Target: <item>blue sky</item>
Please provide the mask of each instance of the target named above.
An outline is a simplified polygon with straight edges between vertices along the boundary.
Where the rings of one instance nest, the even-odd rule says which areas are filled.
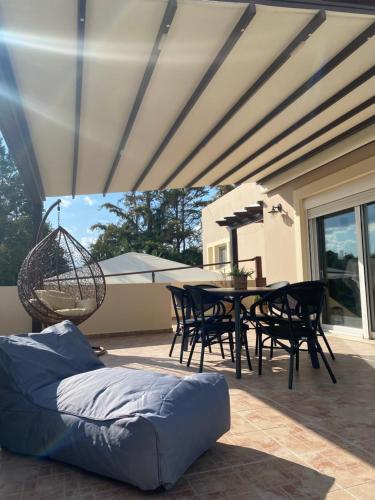
[[[116,204],[123,197],[123,193],[111,193],[104,197],[98,194],[77,196],[73,200],[71,196],[51,197],[47,198],[44,204],[46,209],[55,201],[59,198],[62,200],[61,211],[61,225],[66,229],[79,241],[87,248],[97,239],[99,232],[90,230],[90,227],[99,222],[103,223],[114,222],[118,219],[100,205],[108,202]],[[57,226],[57,210],[55,209],[50,215],[48,219],[54,228]]]
[[[59,198],[62,200],[61,211],[61,225],[66,229],[84,246],[88,248],[91,244],[95,242],[100,232],[90,230],[91,226],[99,222],[103,223],[116,222],[118,218],[100,206],[106,202],[117,204],[124,197],[124,192],[112,193],[108,194],[104,197],[100,194],[75,196],[74,200],[71,196],[48,197],[44,204],[45,210]],[[57,227],[57,210],[55,209],[50,215],[48,219],[54,228]],[[210,188],[208,198],[214,194],[214,190]]]

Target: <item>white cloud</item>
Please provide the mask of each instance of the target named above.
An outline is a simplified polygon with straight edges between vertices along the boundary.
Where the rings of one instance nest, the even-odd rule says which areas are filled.
[[[61,198],[61,205],[64,209],[65,208],[69,207],[72,203],[72,202],[69,198],[63,197],[65,198]]]
[[[80,242],[83,246],[87,248],[91,245],[95,243],[97,239],[97,236],[83,236],[80,241]]]
[[[92,198],[89,196],[85,196],[84,200],[83,198],[84,203],[85,203],[90,206],[94,206],[92,205],[96,204],[96,200]]]
[[[77,226],[72,225],[70,226],[65,226],[65,228],[70,234],[75,235],[76,235],[78,230]]]
[[[87,227],[89,228],[86,228],[86,233],[89,235],[96,235],[97,238],[97,234],[98,235],[100,231],[97,229],[91,229],[91,227]]]

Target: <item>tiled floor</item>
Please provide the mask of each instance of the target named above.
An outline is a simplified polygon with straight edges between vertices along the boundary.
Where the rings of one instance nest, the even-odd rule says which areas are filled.
[[[206,364],[207,370],[216,370],[226,375],[231,394],[232,428],[213,449],[204,454],[187,472],[170,492],[145,494],[123,484],[86,473],[62,464],[38,461],[31,458],[16,456],[4,451],[0,452],[0,500],[6,500],[117,499],[143,498],[184,499],[282,499],[286,498],[375,499],[375,344],[336,339],[330,340],[338,359],[331,363],[338,380],[337,386],[332,384],[324,368],[313,370],[304,353],[301,357],[300,374],[296,377],[294,391],[287,390],[287,358],[281,355],[264,362],[264,373],[262,377],[245,370],[242,380],[235,380],[233,366],[229,359],[222,360],[217,352],[207,356]],[[102,339],[109,352],[103,359],[110,366],[121,365],[183,375],[196,371],[197,352],[194,365],[189,369],[177,362],[176,357],[168,358],[170,334],[155,334]]]

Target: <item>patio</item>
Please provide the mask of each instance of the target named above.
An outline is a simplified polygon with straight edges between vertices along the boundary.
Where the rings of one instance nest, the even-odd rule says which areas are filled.
[[[287,389],[287,357],[279,356],[264,363],[264,374],[261,378],[255,373],[244,372],[242,380],[236,380],[229,356],[223,361],[218,354],[208,355],[205,364],[207,370],[215,370],[226,375],[231,395],[232,428],[213,449],[204,454],[187,472],[170,492],[146,494],[124,484],[89,474],[59,463],[43,462],[2,451],[0,466],[0,497],[4,500],[26,499],[41,500],[116,498],[163,498],[170,499],[197,498],[258,499],[303,498],[372,499],[375,486],[375,412],[373,374],[375,365],[375,346],[368,342],[331,338],[331,344],[338,358],[333,364],[338,381],[337,385],[333,385],[324,369],[313,371],[305,355],[301,355],[301,369],[292,392]],[[182,376],[196,371],[198,356],[197,352],[191,368],[179,364],[176,357],[168,358],[171,334],[142,334],[104,338],[108,353],[103,359],[108,366],[121,366],[159,371]]]

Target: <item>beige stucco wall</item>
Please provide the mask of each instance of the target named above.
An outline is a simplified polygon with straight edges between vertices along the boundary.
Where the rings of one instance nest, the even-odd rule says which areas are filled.
[[[207,249],[209,245],[215,244],[226,237],[229,242],[229,233],[227,229],[217,225],[216,221],[258,201],[262,201],[264,205],[264,222],[246,225],[238,230],[238,241],[239,259],[245,259],[257,256],[262,256],[263,274],[269,283],[286,279],[290,281],[296,281],[295,250],[293,227],[294,222],[293,191],[289,188],[270,196],[262,192],[259,186],[254,183],[246,183],[233,190],[204,209],[202,213],[202,227],[203,249],[205,262],[207,262]],[[272,205],[282,204],[284,210],[282,214],[273,215],[268,213]],[[253,265],[251,263],[247,266],[252,269]]]
[[[219,245],[226,241],[229,245],[229,232],[225,227],[221,227],[216,224],[216,221],[226,216],[231,215],[234,211],[239,210],[262,199],[262,196],[258,187],[254,184],[245,184],[240,186],[226,195],[204,208],[202,212],[202,233],[203,255],[204,263],[208,263],[208,247],[211,245]],[[238,237],[239,258],[244,259],[251,258],[259,255],[264,259],[265,251],[263,222],[242,227],[237,231]],[[253,263],[247,263],[243,265],[249,269],[254,269]],[[266,271],[264,265],[263,275]]]
[[[7,335],[25,332],[29,332],[31,329],[31,319],[24,309],[18,297],[17,286],[4,286],[0,288],[0,335]]]
[[[154,332],[170,330],[172,326],[171,304],[170,295],[164,284],[130,284],[108,285],[105,301],[99,310],[90,318],[79,326],[85,334],[97,334],[131,332],[150,331]],[[0,287],[0,335],[6,335],[31,331],[31,319],[24,310],[19,300],[16,287]]]
[[[163,284],[124,284],[108,285],[105,301],[99,310],[90,318],[80,326],[84,333],[89,334],[115,333],[120,332],[155,331],[167,330],[171,328],[172,324],[170,309],[170,299],[168,291]]]
[[[309,278],[309,255],[307,243],[307,220],[304,208],[304,201],[314,195],[329,190],[333,190],[342,185],[375,172],[375,144],[370,144],[333,161],[267,193],[262,192],[261,188],[254,183],[245,183],[216,201],[204,209],[202,215],[202,229],[204,258],[207,262],[207,247],[227,235],[229,241],[229,236],[227,230],[218,226],[216,221],[260,200],[264,202],[264,223],[246,226],[239,230],[239,259],[246,258],[258,255],[262,256],[263,270],[268,283],[281,280],[286,280],[293,282]],[[269,210],[280,202],[284,211],[280,214],[268,214]],[[371,179],[367,185],[367,189],[375,187],[374,183]]]

